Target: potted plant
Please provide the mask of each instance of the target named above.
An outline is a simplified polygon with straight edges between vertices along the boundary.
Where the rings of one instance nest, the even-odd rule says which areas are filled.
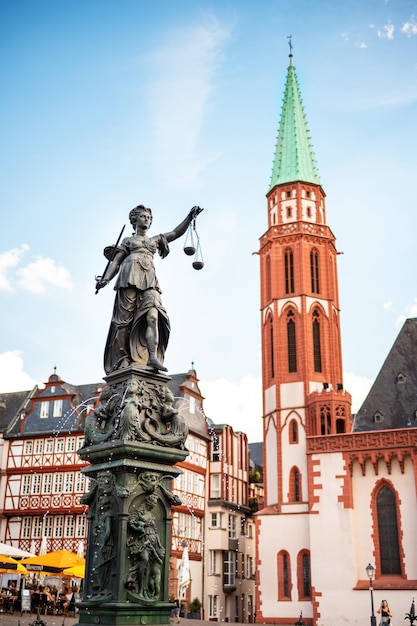
[[[200,599],[196,597],[189,603],[188,608],[187,618],[192,619],[201,619],[201,604]]]

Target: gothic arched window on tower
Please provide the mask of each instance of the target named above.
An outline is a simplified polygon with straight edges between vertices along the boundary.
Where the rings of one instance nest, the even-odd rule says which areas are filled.
[[[287,294],[294,293],[294,264],[293,253],[291,249],[286,249],[284,255],[285,277],[285,293]]]
[[[274,361],[274,331],[273,320],[272,315],[269,314],[267,324],[267,334],[269,345],[269,371],[270,377],[272,380],[275,376]]]
[[[297,580],[298,592],[299,600],[311,598],[311,577],[310,554],[309,550],[303,550],[298,553],[297,560]]]
[[[291,572],[290,557],[287,551],[281,550],[278,554],[277,562],[278,572],[278,598],[281,600],[285,599],[286,600],[291,599]]]
[[[301,477],[301,473],[297,467],[293,467],[290,472],[289,483],[289,502],[301,502],[302,500]]]
[[[297,420],[293,419],[292,419],[290,423],[289,432],[289,440],[290,444],[297,444],[298,442],[298,424]]]
[[[323,435],[332,434],[331,419],[331,410],[329,405],[321,405],[320,408],[320,434]]]
[[[379,542],[380,570],[382,575],[401,575],[401,564],[398,535],[396,496],[393,491],[389,486],[385,485],[379,490],[376,500]]]
[[[297,362],[296,339],[296,329],[294,312],[290,309],[287,315],[287,336],[288,358],[288,372],[297,372]]]
[[[270,302],[271,298],[271,259],[269,255],[266,258],[265,266],[266,268],[266,298],[267,302]]]
[[[312,249],[310,253],[310,262],[311,284],[311,289],[312,293],[320,293],[319,274],[319,254],[317,249]]]
[[[313,316],[312,330],[313,338],[313,345],[314,367],[314,372],[322,372],[321,348],[320,325],[320,316],[318,311],[314,309]]]

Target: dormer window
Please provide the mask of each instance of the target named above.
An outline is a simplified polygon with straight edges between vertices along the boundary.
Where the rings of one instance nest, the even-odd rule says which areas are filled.
[[[374,423],[378,423],[383,421],[384,417],[383,415],[380,411],[376,411],[373,417]]]
[[[406,382],[406,375],[401,372],[397,375],[396,381],[398,384],[402,384]]]

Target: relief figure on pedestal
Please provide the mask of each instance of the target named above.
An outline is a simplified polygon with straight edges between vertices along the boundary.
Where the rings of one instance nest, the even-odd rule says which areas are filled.
[[[140,600],[151,601],[156,601],[160,598],[161,582],[165,551],[160,539],[155,516],[152,512],[158,501],[158,497],[152,493],[145,498],[144,505],[139,509],[133,510],[128,521],[128,535],[127,546],[130,563],[126,585],[127,589]]]

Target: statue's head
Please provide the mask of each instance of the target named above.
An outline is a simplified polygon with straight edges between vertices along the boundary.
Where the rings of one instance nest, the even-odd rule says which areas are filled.
[[[138,206],[132,209],[129,214],[129,220],[133,227],[135,227],[137,217],[140,213],[145,212],[150,216],[150,222],[152,223],[153,218],[151,209],[146,207],[143,205],[138,205]]]

